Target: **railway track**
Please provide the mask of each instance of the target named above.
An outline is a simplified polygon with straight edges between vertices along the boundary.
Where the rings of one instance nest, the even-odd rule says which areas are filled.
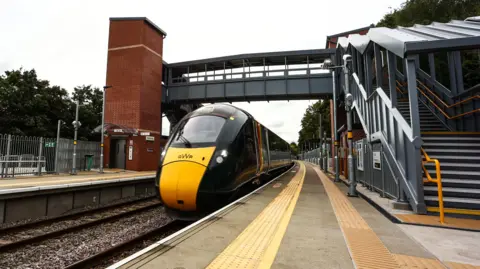
[[[109,265],[114,262],[135,252],[159,240],[167,235],[179,230],[191,223],[189,222],[178,220],[174,220],[162,226],[139,235],[139,236],[123,242],[110,248],[79,261],[66,267],[68,269],[97,268],[102,268]]]
[[[1,235],[0,236],[0,251],[9,251],[30,244],[38,243],[44,240],[53,238],[82,229],[101,224],[106,222],[110,222],[139,212],[153,208],[162,204],[152,199],[151,201],[145,201],[129,204],[126,208],[122,208],[118,213],[102,215],[91,215],[92,212],[88,212],[91,216],[79,224],[69,226],[48,232],[42,233],[38,227],[28,230],[35,226],[31,224],[8,228],[9,229],[0,230]],[[52,224],[53,222],[50,220],[43,223],[36,223],[44,226]],[[103,211],[99,213],[107,213]],[[28,236],[33,233],[35,235]],[[5,240],[6,237],[10,240]]]

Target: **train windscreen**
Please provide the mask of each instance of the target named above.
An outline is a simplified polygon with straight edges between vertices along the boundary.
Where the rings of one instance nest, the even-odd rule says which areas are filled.
[[[190,118],[182,122],[181,123],[174,136],[171,143],[171,146],[176,147],[198,147],[210,145],[215,143],[222,128],[226,121],[226,119],[216,116],[204,115]]]

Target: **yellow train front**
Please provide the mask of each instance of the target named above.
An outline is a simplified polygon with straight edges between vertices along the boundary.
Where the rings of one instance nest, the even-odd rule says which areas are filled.
[[[254,184],[258,183],[273,171],[284,168],[292,164],[292,159],[289,144],[260,124],[247,112],[230,105],[220,104],[214,104],[200,108],[187,115],[178,123],[161,155],[156,177],[156,185],[159,197],[167,209],[171,212],[193,213],[208,212],[221,207],[227,203],[247,184]]]

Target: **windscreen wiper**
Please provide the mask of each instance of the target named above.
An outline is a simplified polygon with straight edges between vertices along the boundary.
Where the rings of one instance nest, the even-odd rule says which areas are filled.
[[[181,134],[180,133],[178,138],[181,139],[185,146],[189,147],[190,148],[192,147],[190,142]]]

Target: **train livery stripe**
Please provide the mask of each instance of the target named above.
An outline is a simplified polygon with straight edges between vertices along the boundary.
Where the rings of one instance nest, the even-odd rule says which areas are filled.
[[[215,147],[208,147],[206,148],[169,148],[166,155],[160,179],[160,195],[162,200],[168,207],[186,211],[191,211],[196,210],[196,202],[198,190],[204,174],[206,170],[206,166],[212,157]]]
[[[257,127],[258,141],[258,151],[260,163],[260,172],[263,172],[264,161],[263,158],[262,145],[261,126],[257,121],[256,123]]]

